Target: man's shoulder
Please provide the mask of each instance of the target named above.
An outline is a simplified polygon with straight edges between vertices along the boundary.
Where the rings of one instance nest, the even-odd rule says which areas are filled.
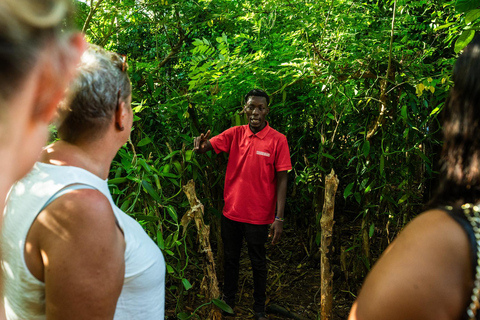
[[[277,139],[285,139],[286,141],[286,136],[282,133],[278,131],[271,127],[268,133],[272,138]]]
[[[222,132],[223,133],[242,133],[246,131],[248,126],[249,125],[240,125],[238,126],[234,126],[227,129]]]

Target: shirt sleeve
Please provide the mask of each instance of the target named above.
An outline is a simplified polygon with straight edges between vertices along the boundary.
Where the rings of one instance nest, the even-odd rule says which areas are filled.
[[[275,164],[275,169],[277,172],[291,170],[292,168],[289,149],[288,144],[286,137],[282,135],[281,139],[279,139],[278,146],[277,145]]]
[[[211,144],[214,150],[217,154],[221,152],[225,152],[229,154],[231,146],[235,133],[235,127],[233,127],[228,129],[216,136],[211,138],[209,141]]]

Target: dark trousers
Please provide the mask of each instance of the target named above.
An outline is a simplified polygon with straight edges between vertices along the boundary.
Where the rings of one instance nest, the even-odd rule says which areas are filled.
[[[256,225],[234,221],[227,218],[222,215],[221,226],[221,232],[224,248],[224,287],[223,294],[226,303],[233,308],[235,304],[235,296],[238,290],[239,266],[240,255],[244,237],[246,241],[253,272],[254,288],[254,304],[253,308],[254,312],[265,312],[267,274],[266,255],[265,243],[268,237],[268,225]]]

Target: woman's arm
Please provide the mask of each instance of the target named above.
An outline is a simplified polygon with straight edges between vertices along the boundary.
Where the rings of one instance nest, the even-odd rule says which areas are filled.
[[[39,250],[32,251],[39,253],[41,258],[41,264],[35,263],[35,255],[28,255],[34,259],[26,259],[27,264],[32,273],[45,283],[46,305],[47,319],[69,319],[73,320],[82,319],[113,319],[117,301],[122,289],[125,268],[124,261],[125,242],[122,233],[116,224],[115,217],[110,204],[106,197],[97,190],[87,189],[82,189],[70,192],[53,201],[45,210],[40,213],[32,227],[27,240],[27,250],[29,243]],[[38,265],[44,270],[38,270]]]
[[[388,248],[370,272],[356,301],[350,313],[349,320],[395,320],[406,319],[413,320],[417,319],[427,320],[460,319],[468,306],[473,283],[469,242],[466,234],[462,227],[444,212],[439,210],[431,210],[414,219]]]

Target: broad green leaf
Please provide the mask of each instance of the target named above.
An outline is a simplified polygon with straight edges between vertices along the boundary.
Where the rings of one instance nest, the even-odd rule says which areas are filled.
[[[361,194],[359,192],[355,192],[354,195],[355,199],[359,205],[360,203],[361,205]]]
[[[177,170],[177,172],[181,174],[182,170],[182,169],[181,165],[179,161],[174,161],[173,164]]]
[[[321,153],[322,155],[323,156],[330,159],[335,160],[335,156],[334,158],[332,155],[325,153]]]
[[[191,315],[185,312],[181,312],[177,314],[177,318],[180,320],[186,320],[190,319]]]
[[[401,117],[403,120],[407,120],[407,106],[405,105],[403,105],[401,109]]]
[[[374,229],[374,225],[373,222],[370,226],[369,231],[369,238],[371,238],[373,236],[375,228]]]
[[[142,180],[142,185],[150,196],[155,200],[159,202],[162,202],[162,200],[160,196],[158,194],[153,188],[146,180]]]
[[[178,175],[167,172],[164,172],[160,173],[160,176],[168,178],[176,178],[180,177]]]
[[[115,174],[115,178],[120,178],[121,176],[122,171],[122,167],[120,166],[119,166],[116,171]]]
[[[191,150],[187,150],[185,153],[185,159],[186,161],[190,161],[192,159],[193,151]]]
[[[367,178],[363,179],[359,186],[360,190],[365,190],[367,186],[369,180],[370,179]]]
[[[165,249],[165,246],[163,236],[161,231],[157,231],[157,243],[159,248],[163,250]]]
[[[149,137],[145,137],[147,138],[144,138],[140,141],[137,143],[138,148],[139,147],[141,147],[146,145],[152,142],[150,138]]]
[[[476,0],[457,0],[455,6],[455,10],[460,13],[463,13],[469,11],[478,7],[479,6],[479,2]]]
[[[373,188],[375,181],[372,181],[365,189],[364,193],[368,193]]]
[[[170,234],[170,236],[169,234],[165,240],[165,247],[167,248],[171,248],[172,246],[172,242],[173,234]]]
[[[366,158],[369,155],[370,151],[370,144],[369,140],[367,140],[364,142],[363,149],[363,153]]]
[[[108,184],[118,184],[126,182],[129,179],[126,177],[122,177],[120,178],[116,178],[108,180]]]
[[[320,246],[321,242],[321,232],[319,231],[317,231],[315,241],[317,246]]]
[[[195,42],[194,40],[193,45],[198,46],[203,45],[203,41],[199,39],[195,39]]]
[[[451,22],[446,24],[445,24],[438,27],[434,29],[435,32],[449,27],[457,23],[455,22]]]
[[[167,211],[170,216],[173,220],[173,221],[177,222],[178,221],[178,217],[176,212],[173,206],[169,205],[167,206],[166,207]]]
[[[352,191],[351,191],[354,185],[354,182],[350,182],[352,183],[348,184],[344,191],[344,196],[345,200],[351,193],[352,195]]]
[[[454,49],[455,53],[458,53],[468,45],[473,38],[475,34],[475,31],[473,30],[464,30],[455,43],[455,45]]]
[[[188,280],[189,279],[183,278],[182,281],[183,284],[186,291],[187,290],[188,291],[191,287],[192,289],[192,286]]]
[[[147,84],[150,90],[153,91],[154,89],[154,85],[153,78],[151,74],[149,74],[147,80]]]
[[[400,204],[406,201],[409,197],[409,196],[410,195],[406,194],[404,195],[399,199],[398,204]]]
[[[175,151],[172,152],[164,158],[163,157],[163,161],[167,160],[171,158],[180,152],[179,150]]]
[[[439,113],[440,109],[441,108],[437,107],[435,108],[434,108],[430,114],[430,116],[437,115],[435,114]]]
[[[130,200],[128,200],[124,201],[121,205],[120,208],[123,212],[127,212],[128,209],[130,205]]]
[[[160,180],[159,181],[159,176],[156,174],[153,175],[155,182],[155,183],[157,187],[157,189],[159,189],[160,191],[161,187]]]
[[[166,267],[167,271],[169,274],[173,274],[174,272],[173,266],[172,268],[170,265],[167,265]]]
[[[223,301],[218,299],[212,299],[212,302],[218,307],[222,310],[227,312],[231,314],[233,314],[233,309],[227,304]]]
[[[468,24],[475,21],[476,20],[480,17],[480,11],[479,9],[475,9],[468,12],[465,17],[465,22]]]
[[[151,172],[151,168],[150,167],[143,158],[140,158],[138,161],[140,164],[145,170],[146,171],[149,173]]]

